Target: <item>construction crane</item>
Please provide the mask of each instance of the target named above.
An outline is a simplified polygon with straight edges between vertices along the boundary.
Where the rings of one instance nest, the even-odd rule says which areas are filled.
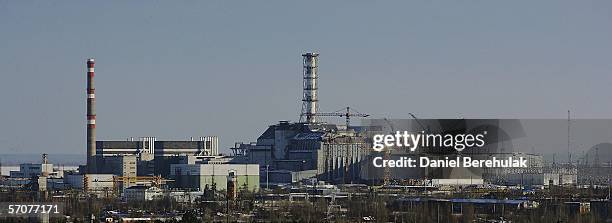
[[[391,180],[391,169],[387,166],[385,166],[384,171],[383,181],[383,185],[389,185]],[[395,126],[394,126],[392,121],[387,118],[382,119],[387,123],[391,130],[391,134],[395,134]],[[425,127],[412,112],[408,114],[422,127],[425,132],[426,128]],[[388,148],[384,151],[384,158],[385,160],[389,160],[391,155],[391,150],[392,149]]]
[[[345,117],[345,123],[347,127],[347,130],[350,125],[350,118],[353,117],[369,117],[370,115],[358,112],[356,110],[349,108],[351,107],[346,107],[345,109],[341,109],[337,111],[328,113],[317,113],[313,115],[318,116],[324,116],[331,117],[329,116]]]
[[[420,125],[424,132],[425,131],[429,131],[429,129],[425,127],[413,113],[408,113],[417,123],[418,124]]]
[[[408,113],[417,123],[422,129],[424,131],[430,132],[429,126],[427,127],[425,127],[413,113]],[[428,167],[425,167],[424,170],[425,170],[425,174],[426,178],[429,173],[429,171]],[[431,147],[427,148],[430,149],[431,149]]]
[[[385,165],[384,170],[383,182],[383,186],[386,186],[390,184],[391,172],[391,171],[388,165]],[[384,119],[384,120],[389,126],[391,130],[391,134],[395,133],[395,129],[393,124],[389,119],[385,118]],[[389,160],[391,155],[391,149],[389,148],[387,148],[384,153],[384,158],[385,160]]]
[[[408,113],[416,122],[422,129],[422,131],[431,132],[430,128],[429,127],[428,125],[427,127],[421,123],[419,119],[412,113]],[[428,149],[431,149],[431,147],[428,147]]]

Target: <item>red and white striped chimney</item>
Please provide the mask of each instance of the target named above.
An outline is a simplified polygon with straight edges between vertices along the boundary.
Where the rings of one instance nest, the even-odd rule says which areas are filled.
[[[95,98],[94,75],[94,66],[95,62],[93,58],[87,59],[87,173],[97,173],[96,160],[96,129],[95,131],[96,123]]]

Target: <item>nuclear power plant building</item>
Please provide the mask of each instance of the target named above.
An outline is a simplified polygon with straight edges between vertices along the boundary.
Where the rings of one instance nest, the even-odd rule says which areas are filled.
[[[234,155],[243,157],[246,162],[259,164],[262,168],[266,166],[267,181],[271,183],[286,183],[295,182],[301,179],[314,177],[324,181],[340,183],[360,182],[360,163],[365,160],[369,152],[363,135],[350,126],[350,117],[368,117],[364,114],[352,113],[348,107],[342,112],[323,113],[319,112],[318,99],[318,53],[304,53],[303,58],[303,80],[302,109],[299,123],[292,123],[280,120],[279,124],[269,126],[258,138],[256,143],[245,144],[239,143],[233,148]],[[346,122],[345,126],[320,122],[322,116],[345,117]]]
[[[283,180],[274,177],[277,175],[294,173],[299,178],[306,178],[315,177],[320,180],[338,183],[347,183],[360,181],[361,162],[365,160],[369,152],[364,137],[352,129],[347,129],[339,125],[320,123],[290,123],[282,120],[279,124],[270,126],[258,139],[256,143],[246,144],[237,144],[234,149],[235,155],[244,157],[250,162],[259,164],[262,168],[266,167],[271,170],[270,183],[281,183],[287,179],[280,176]],[[290,179],[295,182],[301,179]]]

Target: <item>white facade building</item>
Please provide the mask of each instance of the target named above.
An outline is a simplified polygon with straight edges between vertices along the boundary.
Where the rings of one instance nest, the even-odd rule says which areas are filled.
[[[212,164],[171,164],[170,171],[170,177],[175,180],[174,184],[179,188],[189,188],[196,189],[200,191],[204,190],[207,186],[211,189],[214,184],[217,190],[226,190],[229,177],[235,177],[237,187],[242,187],[246,186],[248,190],[255,191],[259,189],[259,164]]]
[[[87,174],[83,175],[77,174],[79,175],[66,175],[64,179],[65,183],[69,184],[71,188],[78,189],[85,189],[89,191],[99,191],[112,190],[114,187],[114,179],[115,175],[111,174]]]

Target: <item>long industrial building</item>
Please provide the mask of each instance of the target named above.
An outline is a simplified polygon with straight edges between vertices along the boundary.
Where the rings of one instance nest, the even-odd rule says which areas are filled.
[[[133,138],[123,141],[96,141],[96,153],[100,156],[135,155],[144,154],[150,154],[156,156],[184,156],[188,155],[205,156],[214,156],[219,155],[219,150],[218,146],[219,142],[218,137],[214,136],[208,136],[204,137],[200,137],[199,140],[171,141],[159,141],[154,137],[143,137],[138,140],[134,140]]]

